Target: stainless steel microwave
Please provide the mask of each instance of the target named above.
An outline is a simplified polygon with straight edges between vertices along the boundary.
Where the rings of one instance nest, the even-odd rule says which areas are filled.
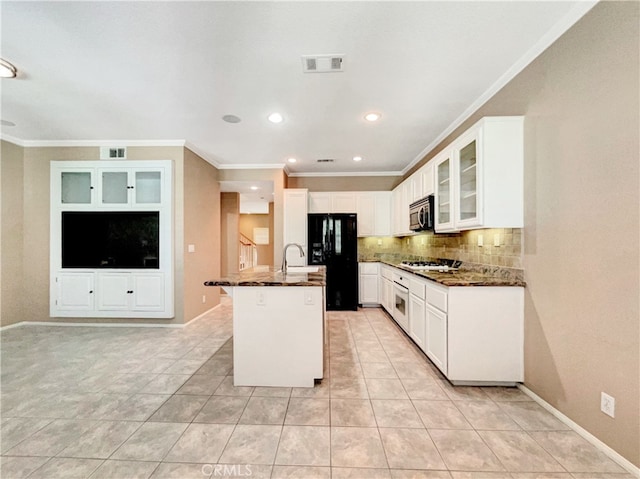
[[[434,195],[430,195],[415,202],[410,205],[410,229],[413,231],[426,231],[434,229]]]

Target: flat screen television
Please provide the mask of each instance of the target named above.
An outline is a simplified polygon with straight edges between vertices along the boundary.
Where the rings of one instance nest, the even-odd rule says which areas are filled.
[[[62,212],[62,268],[159,269],[159,212]]]

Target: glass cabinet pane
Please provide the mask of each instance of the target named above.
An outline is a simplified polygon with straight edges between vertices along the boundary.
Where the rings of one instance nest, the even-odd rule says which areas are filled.
[[[438,194],[438,223],[443,224],[449,223],[451,219],[450,214],[450,191],[451,186],[450,177],[450,158],[440,163],[437,168]]]
[[[459,216],[460,220],[465,220],[472,219],[477,217],[477,177],[476,142],[475,140],[470,143],[460,150],[459,173],[459,182],[460,186],[459,191]]]
[[[135,203],[161,203],[161,171],[137,171],[135,174]]]
[[[126,172],[102,172],[102,203],[107,204],[128,204],[128,173]]]
[[[92,188],[91,183],[91,172],[61,172],[61,202],[65,204],[91,204],[91,192]]]

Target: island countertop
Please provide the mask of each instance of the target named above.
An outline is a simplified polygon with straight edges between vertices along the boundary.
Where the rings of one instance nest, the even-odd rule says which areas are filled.
[[[326,266],[319,266],[317,272],[290,272],[284,273],[272,267],[264,266],[265,267],[258,266],[236,273],[230,274],[226,277],[207,281],[203,284],[206,286],[220,286],[224,287],[251,286],[326,286]]]

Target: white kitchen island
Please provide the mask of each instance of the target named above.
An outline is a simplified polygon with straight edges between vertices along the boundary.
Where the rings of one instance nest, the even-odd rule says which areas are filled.
[[[258,267],[222,279],[205,282],[206,286],[221,286],[232,296],[233,310],[233,365],[235,386],[313,387],[316,379],[323,378],[324,350],[324,309],[325,269],[321,266],[317,272],[289,272],[285,274],[272,269]]]

